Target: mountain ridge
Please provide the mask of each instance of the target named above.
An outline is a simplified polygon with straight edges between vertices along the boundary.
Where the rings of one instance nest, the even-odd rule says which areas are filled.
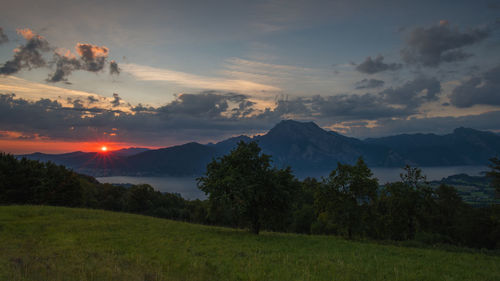
[[[110,151],[104,155],[97,152],[74,152],[62,154],[50,154],[36,153],[18,156],[43,161],[50,161],[67,166],[79,172],[100,176],[117,175],[145,176],[168,175],[201,175],[205,170],[206,164],[215,158],[226,154],[237,145],[239,141],[257,141],[265,154],[271,155],[274,163],[277,167],[291,166],[295,172],[305,173],[309,171],[328,170],[334,169],[338,162],[352,164],[361,156],[370,167],[401,167],[407,164],[420,166],[486,165],[491,157],[500,154],[500,136],[493,133],[463,127],[457,128],[451,133],[443,135],[429,134],[403,134],[362,140],[345,136],[337,132],[324,130],[313,122],[302,122],[291,120],[282,120],[265,134],[252,137],[242,135],[226,139],[216,143],[202,144],[194,142],[159,149],[129,150],[131,155],[121,154]]]

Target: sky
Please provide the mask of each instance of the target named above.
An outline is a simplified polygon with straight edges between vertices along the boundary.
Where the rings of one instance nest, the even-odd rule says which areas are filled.
[[[240,1],[236,0],[190,1],[93,1],[18,0],[0,4],[0,151],[11,153],[93,151],[106,144],[111,150],[126,147],[165,147],[193,141],[207,143],[243,134],[251,136],[264,133],[281,120],[313,121],[323,128],[361,139],[407,133],[428,133],[445,134],[460,126],[500,133],[500,41],[500,1],[370,1],[352,0],[328,1],[274,0]]]

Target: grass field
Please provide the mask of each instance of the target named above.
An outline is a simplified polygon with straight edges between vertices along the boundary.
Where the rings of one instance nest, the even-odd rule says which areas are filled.
[[[500,256],[471,251],[447,251],[348,241],[336,237],[270,233],[255,236],[244,231],[225,228],[204,226],[128,214],[94,210],[33,206],[0,206],[0,280],[441,280],[500,280]]]

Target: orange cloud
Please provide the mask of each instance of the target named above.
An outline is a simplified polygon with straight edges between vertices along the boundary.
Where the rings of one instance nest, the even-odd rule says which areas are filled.
[[[55,51],[55,53],[62,57],[64,57],[70,59],[76,59],[76,57],[70,50],[63,48],[57,48]]]
[[[77,44],[75,48],[77,52],[80,56],[84,58],[91,59],[98,57],[107,57],[109,52],[108,48],[104,46],[98,46],[90,44],[78,43]]]
[[[39,35],[38,35],[32,31],[32,30],[28,28],[23,28],[25,29],[16,29],[17,33],[22,36],[27,40],[29,40],[35,37],[39,38],[37,39],[42,39],[43,37]]]

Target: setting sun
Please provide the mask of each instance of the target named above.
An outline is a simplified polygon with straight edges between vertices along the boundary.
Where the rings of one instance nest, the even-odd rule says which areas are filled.
[[[106,146],[102,146],[101,149],[102,152],[106,152],[107,151],[107,147]]]

